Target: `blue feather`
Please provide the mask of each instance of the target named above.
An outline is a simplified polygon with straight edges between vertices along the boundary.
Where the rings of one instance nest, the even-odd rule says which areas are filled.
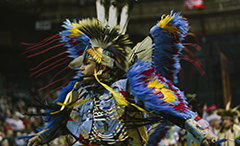
[[[188,30],[188,24],[186,20],[179,14],[181,13],[173,13],[173,11],[172,10],[169,16],[173,18],[168,22],[167,26],[169,26],[169,27],[163,28],[159,27],[158,24],[162,21],[159,21],[156,25],[151,28],[150,33],[153,39],[153,45],[152,43],[153,51],[153,63],[155,67],[157,72],[162,76],[163,76],[175,84],[178,83],[178,79],[177,75],[181,67],[180,65],[180,61],[179,54],[182,54],[181,53],[183,46],[181,42],[182,41],[184,40],[184,37]],[[177,32],[171,33],[173,32],[167,29],[171,27],[176,27],[179,32]]]
[[[150,135],[147,143],[147,146],[157,146],[158,144],[161,140],[161,139],[165,138],[170,128],[169,125],[169,123],[165,122],[160,123],[157,127],[156,127],[154,132]]]
[[[70,54],[69,57],[75,58],[79,57],[86,48],[91,48],[92,45],[90,41],[88,36],[83,33],[77,32],[81,35],[76,37],[70,38],[69,36],[72,32],[68,31],[72,29],[72,28],[76,28],[72,25],[75,24],[77,24],[76,20],[73,21],[73,24],[67,19],[62,26],[62,27],[66,29],[58,33],[61,37],[61,41],[59,42],[63,42],[67,44],[63,45],[68,48],[67,54],[68,53]]]

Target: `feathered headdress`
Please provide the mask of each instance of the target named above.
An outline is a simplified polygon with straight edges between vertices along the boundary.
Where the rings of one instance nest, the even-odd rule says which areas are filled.
[[[233,108],[231,108],[231,102],[229,101],[226,106],[225,109],[218,109],[214,111],[214,113],[222,117],[224,116],[228,116],[232,117],[234,122],[236,123],[240,122],[238,120],[238,117],[240,117],[240,111],[238,109],[240,106],[240,105],[237,106]]]
[[[72,50],[84,50],[93,57],[93,59],[99,63],[103,63],[107,65],[107,66],[111,68],[115,65],[122,70],[127,71],[128,67],[128,58],[130,51],[129,43],[131,44],[127,34],[125,34],[129,19],[129,13],[132,6],[132,2],[127,0],[123,1],[111,0],[96,0],[97,19],[84,19],[76,23],[69,23],[69,20],[63,27],[67,30],[59,34],[62,35],[62,38],[68,38],[66,39],[61,39],[65,42],[70,42],[67,44],[73,44],[65,47],[75,48]],[[78,39],[80,44],[83,39],[87,39],[83,36],[81,40],[81,33],[85,34],[89,39],[91,46],[85,46],[74,47],[79,44],[77,42],[71,43],[71,40]],[[79,57],[74,59],[69,65],[72,69],[80,65],[83,58],[84,54]],[[70,35],[68,31],[72,32]],[[71,39],[67,39],[71,36]]]
[[[62,38],[62,42],[65,42],[70,54],[74,54],[74,51],[81,55],[78,57],[73,56],[75,59],[70,63],[70,67],[75,68],[79,66],[82,62],[85,53],[89,54],[96,62],[105,64],[112,69],[115,65],[119,68],[125,71],[128,69],[127,57],[130,51],[130,47],[129,46],[131,43],[129,39],[127,34],[121,34],[119,29],[119,25],[113,26],[115,27],[110,27],[104,26],[104,24],[98,20],[93,18],[94,19],[83,19],[77,23],[75,22],[71,23],[68,19],[63,26],[66,30],[59,33]]]

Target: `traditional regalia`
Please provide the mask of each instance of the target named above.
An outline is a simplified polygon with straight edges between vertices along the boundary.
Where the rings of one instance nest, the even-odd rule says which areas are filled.
[[[184,47],[182,43],[188,32],[188,23],[186,19],[178,13],[171,11],[169,15],[163,15],[158,23],[150,29],[150,34],[143,41],[131,48],[131,42],[126,33],[126,29],[129,18],[129,3],[124,3],[119,10],[115,2],[96,0],[98,18],[89,18],[71,22],[67,19],[63,25],[64,30],[50,39],[61,39],[60,44],[66,48],[70,58],[74,58],[68,66],[77,72],[68,85],[62,88],[59,97],[50,105],[43,105],[46,109],[44,114],[45,126],[44,130],[36,134],[41,137],[43,144],[49,142],[60,135],[71,134],[80,145],[156,145],[159,140],[164,137],[170,122],[188,130],[201,141],[209,134],[192,118],[196,115],[188,108],[183,92],[173,85],[178,82],[177,75],[181,67],[179,62],[181,58],[192,61],[188,56],[180,54]],[[87,84],[81,83],[81,71],[78,70],[86,58],[94,60],[98,64],[105,64],[109,73],[107,76],[99,77],[103,73],[96,68],[93,75],[95,80]],[[148,136],[149,124],[160,123],[152,134]],[[39,47],[32,45],[30,49],[34,50]]]
[[[226,141],[222,144],[225,146],[234,146],[236,145],[235,141],[236,139],[240,139],[240,129],[238,117],[240,116],[240,114],[239,109],[238,111],[239,106],[236,106],[234,109],[230,108],[231,102],[228,102],[228,103],[225,108],[226,109],[217,109],[214,113],[220,116],[221,116],[222,120],[225,118],[229,118],[232,123],[232,125],[231,126],[227,128],[223,126],[220,129],[217,135],[218,137],[218,139],[226,139]]]

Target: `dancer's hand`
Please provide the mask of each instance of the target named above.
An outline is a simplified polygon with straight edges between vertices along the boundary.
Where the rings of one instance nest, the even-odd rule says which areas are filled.
[[[38,136],[37,135],[35,136],[29,140],[27,146],[31,146],[30,145],[34,146],[38,146],[42,141],[42,139]]]
[[[202,139],[201,145],[208,146],[210,146],[210,143],[208,142],[213,142],[217,140],[217,138],[210,135],[208,135],[203,141]]]

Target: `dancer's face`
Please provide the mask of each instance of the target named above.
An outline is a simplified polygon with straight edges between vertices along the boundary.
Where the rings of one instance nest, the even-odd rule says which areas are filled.
[[[83,78],[82,82],[87,84],[88,83],[93,80],[94,80],[94,75],[93,77],[95,66],[96,68],[96,62],[92,60],[88,59],[86,59],[83,63],[80,68],[81,72],[81,77],[83,77],[85,78]],[[83,76],[92,76],[90,77],[85,77]]]
[[[218,129],[220,125],[220,120],[218,119],[214,119],[209,122],[211,127]]]
[[[228,129],[230,128],[231,125],[232,127],[233,123],[233,122],[230,117],[226,116],[222,117],[222,124],[223,128]]]

